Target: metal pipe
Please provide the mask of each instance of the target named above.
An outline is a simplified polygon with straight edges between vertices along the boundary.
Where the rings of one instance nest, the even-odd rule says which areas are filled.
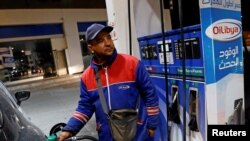
[[[163,8],[164,10],[163,0],[160,0],[160,5],[161,21],[162,37],[163,52],[164,62],[164,73],[165,79],[166,95],[166,107],[167,107],[166,109],[168,110],[169,105],[168,92],[168,80],[167,65],[166,49],[165,46],[165,37],[164,22],[164,16],[163,12],[164,14]],[[167,133],[168,137],[168,140],[170,140],[169,136],[171,135],[169,134],[170,132]],[[166,111],[167,118],[169,117],[168,112],[169,111]],[[168,130],[169,132],[168,120],[167,123],[166,121]]]
[[[128,21],[129,35],[129,54],[132,55],[132,44],[131,31],[131,13],[130,6],[131,8],[130,0],[128,0]]]
[[[181,41],[182,55],[182,70],[183,74],[182,72],[183,86],[183,104],[184,102],[183,109],[183,141],[186,141],[186,61],[185,63],[186,57],[186,49],[184,43],[184,36],[183,25],[183,21],[182,0],[178,0],[178,8],[179,16],[180,32]]]

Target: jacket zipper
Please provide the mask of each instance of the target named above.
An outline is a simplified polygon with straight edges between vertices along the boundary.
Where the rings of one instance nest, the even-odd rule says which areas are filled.
[[[104,67],[106,80],[107,86],[108,96],[108,100],[109,108],[111,111],[111,98],[109,85],[108,72],[108,67]]]

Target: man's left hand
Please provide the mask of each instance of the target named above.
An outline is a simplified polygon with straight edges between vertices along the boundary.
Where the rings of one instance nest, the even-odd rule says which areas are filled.
[[[155,133],[155,130],[149,129],[147,130],[150,137],[153,137]]]

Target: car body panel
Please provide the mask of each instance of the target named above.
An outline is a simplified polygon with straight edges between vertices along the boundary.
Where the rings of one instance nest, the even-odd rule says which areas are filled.
[[[3,84],[4,83],[0,82],[0,119],[0,140],[3,141],[46,141],[46,135],[36,126],[30,121],[22,110],[21,107],[16,104],[16,101]]]

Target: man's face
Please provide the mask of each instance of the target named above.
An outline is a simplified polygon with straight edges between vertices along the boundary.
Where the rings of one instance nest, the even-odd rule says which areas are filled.
[[[90,51],[94,51],[94,54],[98,57],[105,58],[112,55],[115,47],[114,48],[114,44],[110,35],[109,32],[103,31],[102,31],[95,37],[97,38],[95,38],[91,41],[90,42],[88,48],[89,46]]]

